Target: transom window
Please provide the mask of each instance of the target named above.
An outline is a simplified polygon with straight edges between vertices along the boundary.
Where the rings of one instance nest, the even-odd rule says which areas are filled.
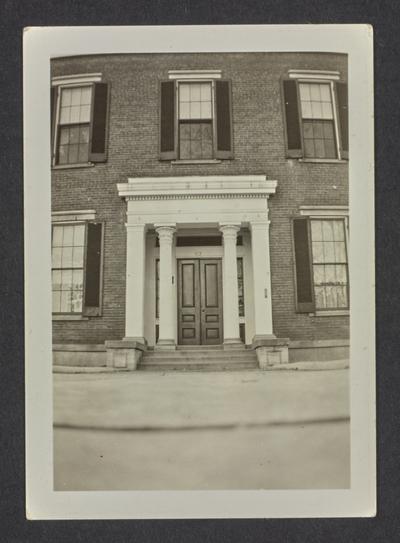
[[[85,235],[85,224],[78,224],[74,225],[53,225],[52,248],[52,275],[53,313],[82,313],[83,285],[84,259]]]
[[[91,113],[92,91],[92,85],[87,86],[67,88],[61,88],[59,118],[59,128],[57,154],[57,163],[61,165],[64,164],[74,164],[87,162],[89,157],[89,142]]]
[[[313,277],[315,301],[315,309],[345,309],[349,307],[348,296],[348,273],[345,228],[345,221],[338,219],[321,220],[311,219],[311,236]]]
[[[213,110],[212,87],[211,82],[200,82],[198,83],[180,83],[178,87],[179,97],[179,159],[207,159],[213,157]]]
[[[304,156],[307,158],[336,158],[337,156],[334,117],[332,100],[331,85],[328,83],[299,83],[304,149]]]

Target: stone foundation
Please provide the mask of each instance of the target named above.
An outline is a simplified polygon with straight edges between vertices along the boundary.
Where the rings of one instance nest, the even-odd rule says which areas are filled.
[[[265,370],[275,366],[288,363],[289,359],[289,352],[288,350],[289,338],[270,338],[261,339],[255,338],[252,345],[256,352],[259,368]]]

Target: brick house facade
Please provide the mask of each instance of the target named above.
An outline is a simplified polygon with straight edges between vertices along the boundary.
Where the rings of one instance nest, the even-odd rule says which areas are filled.
[[[346,357],[348,348],[349,324],[347,256],[348,164],[346,104],[347,56],[322,53],[215,53],[211,54],[141,54],[81,56],[52,60],[53,108],[52,178],[53,254],[66,255],[70,247],[53,239],[66,239],[68,226],[83,225],[72,234],[81,240],[70,252],[78,257],[65,276],[79,279],[60,279],[68,264],[53,260],[53,288],[54,292],[53,337],[56,364],[70,362],[77,351],[90,365],[95,356],[105,356],[105,346],[130,338],[133,350],[143,341],[150,349],[157,345],[160,333],[160,278],[156,284],[163,235],[171,228],[169,242],[174,246],[172,263],[174,308],[169,317],[176,331],[182,304],[176,309],[180,278],[177,263],[192,265],[195,259],[221,260],[223,281],[230,281],[224,268],[229,235],[237,235],[237,254],[228,258],[243,258],[238,287],[245,314],[231,322],[227,311],[215,342],[223,344],[228,330],[235,331],[240,326],[240,340],[250,346],[262,345],[277,350],[289,347],[289,360]],[[136,308],[130,313],[127,291],[127,249],[127,210],[132,201],[132,214],[137,218],[140,201],[146,202],[146,213],[166,209],[167,201],[141,192],[146,181],[154,194],[160,189],[157,180],[165,180],[167,190],[178,190],[182,211],[188,199],[182,192],[183,185],[195,192],[214,186],[209,211],[217,200],[224,214],[240,208],[242,214],[221,223],[211,217],[199,226],[185,221],[178,225],[177,216],[145,224],[144,318],[142,335],[127,333],[127,321],[134,318]],[[246,212],[258,215],[265,208],[265,221],[269,221],[269,287],[256,291],[255,255],[250,255],[254,230]],[[256,334],[257,306],[262,298],[272,312],[272,329]],[[99,291],[89,293],[98,309],[85,311],[85,288]],[[92,238],[97,246],[98,262],[90,257],[87,245]],[[231,198],[231,181],[240,183],[240,197]],[[179,345],[182,330],[168,340]],[[187,238],[197,239],[190,254]],[[85,87],[93,94],[87,99],[80,90]],[[201,333],[194,332],[196,343],[203,343]],[[163,289],[161,305],[169,298]],[[209,253],[198,248],[213,247]],[[100,140],[104,132],[104,149]]]

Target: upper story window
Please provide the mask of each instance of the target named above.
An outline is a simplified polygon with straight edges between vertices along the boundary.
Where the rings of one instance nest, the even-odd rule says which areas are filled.
[[[54,78],[52,84],[52,165],[62,167],[82,165],[92,162],[106,162],[107,148],[108,103],[109,97],[108,85],[101,81],[101,75],[97,74],[82,76],[73,76]]]
[[[322,160],[331,159],[348,159],[348,115],[347,84],[339,81],[339,74],[334,72],[289,72],[290,79],[283,80],[284,108],[286,123],[286,137],[287,157],[292,158],[298,158]]]
[[[170,72],[170,79],[161,82],[160,93],[160,160],[197,161],[204,161],[216,159],[229,159],[233,157],[232,102],[230,81],[221,79],[220,71],[190,71],[184,70]]]

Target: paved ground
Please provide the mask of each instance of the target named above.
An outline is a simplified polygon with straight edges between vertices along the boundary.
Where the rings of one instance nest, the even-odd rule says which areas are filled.
[[[344,488],[349,486],[350,459],[349,424],[348,370],[267,372],[257,371],[231,372],[189,372],[153,373],[147,372],[88,374],[54,374],[54,439],[55,489],[66,490],[208,489],[285,488]]]

